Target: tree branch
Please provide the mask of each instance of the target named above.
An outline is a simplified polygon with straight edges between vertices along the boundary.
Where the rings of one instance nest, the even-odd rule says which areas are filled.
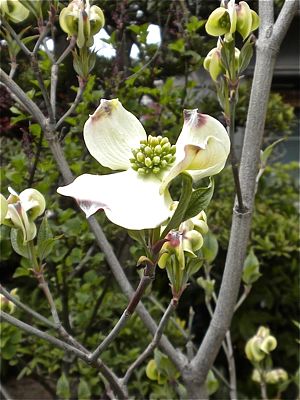
[[[173,300],[172,300],[169,305],[164,314],[159,324],[156,332],[151,342],[144,351],[127,370],[125,375],[122,381],[124,383],[123,384],[127,385],[128,381],[130,378],[135,369],[139,367],[139,366],[152,352],[158,344],[161,337],[162,337],[163,333],[168,321],[176,307],[176,306]]]
[[[255,183],[259,162],[260,147],[263,135],[267,105],[275,62],[276,53],[292,19],[297,7],[297,0],[286,1],[276,24],[276,36],[264,37],[261,31],[257,45],[257,57],[250,99],[240,171],[240,180],[244,203],[249,211],[244,213],[239,213],[234,209],[229,245],[222,282],[215,311],[209,327],[201,345],[194,359],[183,375],[183,378],[187,384],[192,379],[197,382],[197,386],[202,390],[206,376],[216,357],[225,335],[230,325],[240,285],[243,265],[250,230],[255,189]],[[190,398],[196,398],[195,383],[190,392]],[[263,13],[260,19],[266,18]],[[272,2],[264,2],[268,4]]]
[[[13,93],[23,108],[29,112],[32,116],[41,126],[43,129],[45,126],[45,122],[46,118],[45,117],[38,107],[26,94],[4,71],[0,67],[0,80],[9,90],[9,91]]]
[[[51,321],[46,318],[32,309],[13,296],[0,284],[0,293],[13,303],[18,307],[33,317],[37,319],[43,323],[50,328],[56,329],[56,325]]]
[[[44,332],[21,321],[2,311],[0,311],[0,319],[9,323],[21,329],[30,334],[38,337],[67,352],[69,352],[75,355],[87,363],[89,363],[89,355],[87,351],[85,352],[75,347],[70,345],[65,342],[54,337]],[[98,359],[93,362],[93,366],[97,367],[110,384],[114,392],[118,399],[127,399],[127,394],[123,387],[120,386],[119,380],[105,364],[99,359]]]

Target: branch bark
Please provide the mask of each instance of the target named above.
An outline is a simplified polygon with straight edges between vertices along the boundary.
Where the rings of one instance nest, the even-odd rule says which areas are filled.
[[[240,177],[244,203],[248,211],[241,213],[234,209],[229,245],[222,282],[215,311],[209,327],[201,345],[190,365],[186,367],[182,377],[189,388],[189,399],[207,399],[204,386],[205,379],[209,370],[212,366],[220,348],[223,339],[230,325],[240,285],[243,265],[250,231],[255,191],[255,181],[258,169],[260,150],[264,129],[266,112],[276,55],[297,8],[297,0],[286,0],[273,29],[263,22],[259,32],[259,39],[257,43],[257,56],[251,93],[241,162]],[[270,22],[273,8],[272,0],[268,2],[260,0],[261,20]]]

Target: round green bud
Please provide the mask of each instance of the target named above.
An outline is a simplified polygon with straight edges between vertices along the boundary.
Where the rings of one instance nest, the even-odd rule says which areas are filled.
[[[162,149],[161,145],[156,145],[154,149],[155,154],[159,154],[158,155],[162,153]]]
[[[164,169],[169,166],[175,161],[175,157],[176,147],[171,145],[168,138],[162,138],[161,136],[155,137],[149,135],[148,139],[140,141],[140,147],[131,150],[134,158],[130,158],[131,165],[134,170],[143,175],[152,173],[154,174],[158,174]]]
[[[154,165],[158,165],[159,164],[161,160],[159,156],[155,156],[154,155],[153,160]]]
[[[145,160],[145,156],[142,152],[138,152],[136,156],[136,157],[139,162],[143,162]]]

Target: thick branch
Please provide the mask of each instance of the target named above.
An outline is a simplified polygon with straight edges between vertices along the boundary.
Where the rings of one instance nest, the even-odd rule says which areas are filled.
[[[285,16],[285,20],[281,25],[275,24],[277,30],[276,37],[261,37],[262,32],[260,30],[260,37],[257,43],[257,57],[249,106],[240,172],[240,178],[243,197],[246,206],[250,211],[246,213],[239,213],[234,209],[229,245],[222,282],[215,311],[207,332],[196,356],[184,375],[186,382],[190,379],[197,381],[199,386],[203,385],[206,376],[216,357],[227,330],[229,328],[240,286],[242,270],[250,230],[255,189],[255,183],[259,162],[260,147],[263,135],[267,105],[275,62],[276,54],[297,6],[297,0],[286,1],[279,18],[282,20],[281,14]],[[261,20],[266,16],[261,15]]]

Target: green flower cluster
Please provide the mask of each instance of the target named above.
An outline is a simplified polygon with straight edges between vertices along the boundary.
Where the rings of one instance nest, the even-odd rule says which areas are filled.
[[[175,159],[176,145],[171,145],[168,138],[160,136],[154,137],[149,134],[148,139],[140,141],[140,147],[131,151],[134,157],[130,159],[131,164],[131,168],[139,173],[139,174],[144,175],[152,173],[157,175],[158,174],[174,163]]]

